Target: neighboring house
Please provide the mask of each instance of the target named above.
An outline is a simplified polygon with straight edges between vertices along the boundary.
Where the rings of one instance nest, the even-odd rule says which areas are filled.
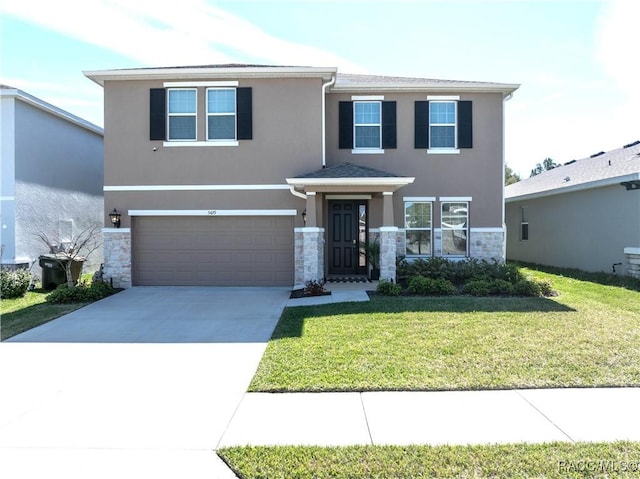
[[[507,259],[562,267],[576,268],[587,271],[601,271],[631,274],[640,278],[640,140],[615,150],[596,154],[584,159],[573,161],[506,187]]]
[[[0,200],[2,259],[2,268],[28,267],[35,263],[33,270],[38,276],[40,272],[38,257],[51,251],[38,235],[43,234],[58,246],[67,242],[90,225],[102,226],[103,210],[103,129],[20,90],[2,85],[0,89]],[[98,268],[102,258],[101,248],[88,259],[87,266]]]
[[[86,76],[104,87],[105,119],[105,212],[120,212],[122,228],[104,228],[105,275],[121,286],[140,285],[298,285],[332,276],[366,275],[370,267],[364,251],[365,243],[379,240],[381,279],[395,279],[396,256],[504,259],[505,243],[503,183],[503,135],[504,103],[519,86],[508,84],[340,74],[336,68],[217,65],[197,67],[153,68],[85,72]]]

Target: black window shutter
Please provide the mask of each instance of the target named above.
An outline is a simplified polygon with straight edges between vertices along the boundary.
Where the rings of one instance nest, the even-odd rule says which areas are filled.
[[[382,149],[386,148],[393,149],[397,148],[397,137],[396,114],[396,101],[382,101]]]
[[[458,148],[472,148],[472,101],[458,101]]]
[[[414,148],[419,149],[427,149],[429,142],[428,138],[429,128],[429,123],[428,119],[429,115],[429,101],[416,101],[415,106],[414,129],[415,129],[414,142]]]
[[[339,149],[349,149],[353,148],[353,102],[347,101],[339,102]]]
[[[150,89],[150,140],[166,140],[166,90],[163,88]]]
[[[252,140],[252,87],[240,87],[236,89],[236,104],[237,126],[237,140]]]

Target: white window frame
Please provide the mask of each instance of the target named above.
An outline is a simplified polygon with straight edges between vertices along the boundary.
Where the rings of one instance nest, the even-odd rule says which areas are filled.
[[[382,100],[363,100],[353,100],[353,147],[352,152],[356,154],[363,153],[383,153],[382,144]],[[356,104],[377,104],[379,109],[379,123],[356,123]],[[357,127],[378,127],[379,133],[379,142],[377,147],[357,147]]]
[[[409,258],[416,258],[433,256],[434,246],[433,216],[434,208],[434,198],[412,198],[404,197],[404,215],[405,237],[405,256]],[[410,227],[407,222],[407,204],[416,204],[417,203],[429,204],[430,220],[429,218],[430,227]],[[425,254],[410,254],[407,250],[407,233],[413,231],[430,231],[430,245],[429,252]]]
[[[198,128],[197,124],[198,108],[198,95],[197,88],[169,88],[167,92],[167,141],[170,142],[193,142],[197,141],[197,132]],[[172,91],[195,91],[195,109],[194,113],[170,113],[170,99]],[[194,117],[195,121],[193,138],[170,138],[171,133],[170,122],[171,117]]]
[[[520,241],[525,242],[529,240],[529,233],[528,210],[528,206],[521,206],[520,213],[521,214],[520,221]],[[527,230],[526,239],[525,236],[523,233],[525,224]]]
[[[469,256],[469,234],[470,230],[469,221],[469,210],[470,202],[453,199],[447,199],[445,202],[441,197],[440,219],[442,240],[443,244],[441,248],[442,254],[443,257],[458,258]],[[444,208],[446,204],[450,204],[452,203],[460,203],[464,204],[467,212],[466,217],[466,226],[463,228],[457,228],[448,226],[443,220],[444,216]],[[460,254],[445,254],[444,249],[444,231],[459,231],[464,233],[466,247],[464,255]]]
[[[209,113],[209,102],[208,100],[210,91],[216,91],[225,90],[234,92],[234,100],[237,102],[237,93],[236,88],[230,87],[211,87],[206,89],[205,103],[206,113],[206,142],[221,143],[237,142],[237,103],[234,106],[234,110],[233,114],[227,113]],[[209,119],[214,116],[233,116],[234,120],[234,138],[214,139],[209,138]]]
[[[427,153],[430,154],[458,154],[460,151],[457,144],[458,130],[458,96],[429,96],[428,99],[429,103],[428,120],[428,135],[429,143]],[[453,123],[431,123],[431,109],[434,104],[442,104],[444,103],[450,103],[454,105],[454,112],[455,118]],[[454,133],[454,145],[446,147],[435,147],[431,145],[433,136],[432,134],[431,127],[436,127],[438,126],[453,127]]]

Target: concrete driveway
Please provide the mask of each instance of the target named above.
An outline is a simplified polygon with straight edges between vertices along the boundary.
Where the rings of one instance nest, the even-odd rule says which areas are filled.
[[[248,386],[289,295],[288,288],[138,287],[120,293],[20,335],[0,344],[1,379],[0,384],[0,463],[5,477],[20,478],[47,477],[55,473],[67,478],[155,477],[235,478],[214,452]]]

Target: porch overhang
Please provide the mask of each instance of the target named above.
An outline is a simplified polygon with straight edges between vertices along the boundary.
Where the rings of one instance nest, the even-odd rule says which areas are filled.
[[[286,182],[297,190],[303,192],[343,193],[392,192],[415,181],[415,177],[384,177],[382,178],[287,178]]]
[[[303,175],[286,179],[287,184],[299,192],[346,193],[365,193],[392,192],[415,181],[415,177],[405,177],[367,167],[346,163],[322,169]]]

